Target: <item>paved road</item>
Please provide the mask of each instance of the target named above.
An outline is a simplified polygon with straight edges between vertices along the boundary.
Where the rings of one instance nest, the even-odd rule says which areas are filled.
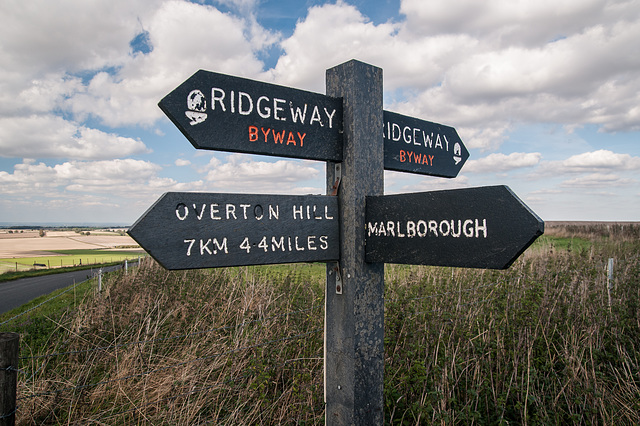
[[[80,282],[92,277],[98,273],[98,268],[85,270],[26,278],[0,283],[0,314],[9,311],[26,303],[38,297]],[[103,272],[109,272],[121,268],[121,265],[103,268]]]

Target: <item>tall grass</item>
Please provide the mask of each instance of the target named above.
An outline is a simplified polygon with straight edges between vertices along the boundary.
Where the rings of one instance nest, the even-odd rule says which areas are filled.
[[[20,424],[204,424],[320,424],[324,423],[322,339],[324,291],[324,265],[296,265],[168,272],[149,260],[134,272],[115,274],[103,281],[104,293],[89,292],[81,304],[48,318],[32,317],[4,330],[22,332],[22,358],[17,419]],[[593,244],[569,245],[554,235],[531,248],[508,271],[497,271],[390,265],[386,266],[385,325],[385,422],[397,424],[640,424],[640,238],[621,238],[600,231],[580,235]],[[608,301],[605,265],[609,257],[616,258],[611,307]],[[50,321],[46,338],[29,324],[34,321]]]

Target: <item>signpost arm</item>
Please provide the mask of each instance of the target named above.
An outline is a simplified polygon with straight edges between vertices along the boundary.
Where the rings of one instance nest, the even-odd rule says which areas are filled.
[[[379,425],[383,423],[384,316],[384,263],[365,263],[365,196],[382,195],[384,191],[383,120],[382,98],[383,94],[382,69],[353,60],[327,70],[326,95],[343,98],[344,121],[342,177],[338,194],[341,219],[340,230],[340,277],[342,281],[341,295],[336,286],[335,264],[328,264],[325,315],[325,381],[326,425]],[[331,194],[335,181],[335,163],[327,162],[327,193]]]

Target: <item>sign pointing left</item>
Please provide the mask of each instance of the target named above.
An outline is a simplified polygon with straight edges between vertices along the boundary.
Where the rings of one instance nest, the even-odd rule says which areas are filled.
[[[199,70],[159,102],[159,106],[195,148],[327,161],[342,162],[342,134],[343,124],[342,99],[282,86],[207,71]]]
[[[167,270],[304,262],[325,262],[339,260],[338,197],[310,195],[303,196],[209,193],[179,193],[173,192],[162,195],[131,228],[128,233],[143,248]]]

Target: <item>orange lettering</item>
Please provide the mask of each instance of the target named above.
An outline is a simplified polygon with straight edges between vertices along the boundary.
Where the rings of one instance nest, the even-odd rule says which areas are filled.
[[[416,164],[420,164],[423,157],[422,154],[418,154],[414,153],[414,161]],[[425,156],[424,156],[425,158],[427,157]]]
[[[254,142],[258,140],[258,128],[255,126],[250,126],[248,127],[249,135],[249,141]]]
[[[284,140],[285,130],[283,130],[279,133],[276,133],[274,130],[273,133],[275,143],[279,143],[282,144]]]
[[[297,144],[294,136],[292,132],[289,132],[289,134],[287,140],[287,145],[291,144],[291,143],[295,146],[297,146]]]
[[[301,145],[300,145],[302,148],[304,139],[306,137],[306,133],[303,133],[301,136],[300,132],[297,132],[297,134],[300,139]]]
[[[269,128],[268,127],[265,133],[264,127],[263,129],[261,126],[261,130],[264,136],[264,140],[266,144],[267,140],[267,137],[271,129]]]
[[[429,165],[433,166],[433,161],[434,155],[429,155],[430,161],[431,159],[431,164]]]
[[[404,163],[406,160],[406,154],[404,150],[400,150],[400,161]]]

